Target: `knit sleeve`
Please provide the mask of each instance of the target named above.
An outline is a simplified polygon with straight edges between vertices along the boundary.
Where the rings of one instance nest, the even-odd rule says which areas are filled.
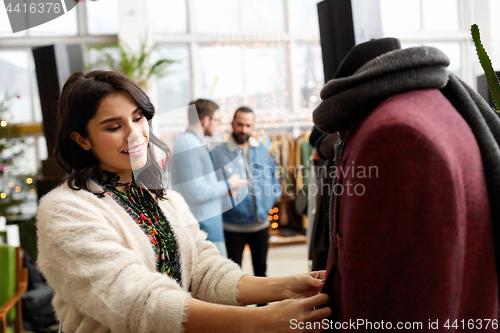
[[[191,238],[195,245],[195,252],[193,256],[192,271],[190,284],[192,296],[201,300],[213,303],[232,305],[240,305],[237,300],[237,286],[242,276],[247,274],[241,270],[239,266],[232,261],[221,256],[219,251],[215,245],[206,239],[207,235],[204,231],[200,230],[198,223],[190,211],[182,196],[173,191],[169,191],[169,201],[171,201],[171,205],[175,207],[176,213],[186,226]]]
[[[140,246],[131,239],[124,236],[125,231],[117,228],[123,216],[105,207],[104,200],[82,190],[77,192],[58,188],[41,199],[37,218],[39,258],[38,263],[49,284],[54,288],[56,298],[60,308],[56,307],[64,332],[88,331],[92,328],[84,328],[86,323],[95,321],[115,332],[183,332],[182,325],[186,300],[191,295],[181,289],[179,285],[165,275],[156,272],[146,264]]]

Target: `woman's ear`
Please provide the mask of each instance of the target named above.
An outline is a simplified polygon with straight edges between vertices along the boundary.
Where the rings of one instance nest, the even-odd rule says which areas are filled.
[[[71,138],[86,151],[90,150],[92,147],[90,143],[90,140],[87,139],[82,137],[78,132],[73,131],[71,134]]]

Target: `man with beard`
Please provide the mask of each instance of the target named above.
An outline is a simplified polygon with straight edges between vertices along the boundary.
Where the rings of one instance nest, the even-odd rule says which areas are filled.
[[[249,244],[255,276],[266,276],[266,267],[269,233],[269,226],[268,213],[281,193],[278,181],[275,175],[275,168],[274,161],[267,148],[258,142],[251,134],[254,126],[255,116],[253,110],[243,106],[235,111],[232,126],[233,132],[226,143],[217,147],[212,151],[212,155],[215,169],[223,169],[225,179],[238,175],[248,179],[247,189],[243,188],[235,195],[227,199],[228,207],[223,207],[223,223],[228,257],[241,266],[242,256],[245,245]]]
[[[180,193],[186,201],[195,217],[199,221],[201,229],[207,233],[207,238],[217,246],[222,256],[227,257],[222,224],[221,207],[223,198],[228,196],[228,187],[224,181],[218,180],[210,156],[205,137],[213,135],[219,123],[218,105],[210,100],[199,99],[190,103],[190,109],[188,113],[189,125],[185,133],[179,136],[175,142],[171,162],[171,176],[172,189]],[[228,179],[229,188],[233,194],[246,185],[246,180],[242,180],[237,174]]]

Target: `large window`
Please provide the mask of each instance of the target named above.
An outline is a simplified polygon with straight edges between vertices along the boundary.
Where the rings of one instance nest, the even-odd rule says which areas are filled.
[[[28,34],[33,37],[38,36],[54,36],[75,35],[78,33],[77,20],[77,10],[73,9],[67,13],[53,20],[46,23],[29,29]]]
[[[15,38],[29,36],[33,37],[42,36],[62,36],[75,35],[78,33],[77,20],[77,11],[74,9],[69,12],[41,25],[36,26],[26,30],[13,34],[5,6],[0,5],[0,38]]]
[[[317,3],[320,1],[314,0],[288,0],[289,13],[289,19],[291,23],[291,33],[297,34],[298,33],[302,34],[306,33],[313,34],[318,34],[319,28],[317,9]]]
[[[22,155],[15,158],[15,165],[10,166],[9,175],[24,174],[36,174],[41,165],[41,160],[46,158],[47,147],[41,149],[37,142],[40,140],[45,141],[41,132],[41,126],[37,126],[42,120],[39,96],[36,81],[35,83],[34,63],[29,49],[16,49],[12,50],[0,50],[0,93],[0,98],[5,99],[6,95],[11,96],[8,106],[9,113],[2,115],[2,120],[9,124],[20,124],[23,138],[21,146],[15,145],[11,148],[3,151],[4,157],[8,157],[11,154],[22,151]],[[24,213],[33,213],[36,206],[36,195],[30,192],[28,203],[21,208]],[[33,127],[35,130],[25,130]]]
[[[34,84],[34,64],[29,50],[25,49],[19,50],[0,50],[0,74],[0,96],[7,92],[16,96],[12,101],[10,109],[11,111],[11,117],[10,122],[17,123],[37,122],[41,121],[40,103],[36,84]]]
[[[214,100],[220,107],[222,123],[219,130],[228,133],[234,110],[243,104],[256,110],[258,122],[255,129],[283,130],[290,131],[294,128],[310,128],[312,110],[320,103],[319,92],[323,84],[322,64],[317,13],[316,0],[197,0],[178,1],[174,6],[168,1],[148,0],[149,14],[155,41],[167,49],[181,42],[187,43],[187,50],[182,54],[188,57],[184,69],[190,77],[189,99],[206,98]],[[184,92],[186,79],[179,74],[174,74],[158,81],[158,107],[163,110],[176,108],[180,89]],[[178,116],[176,120],[162,126],[162,132],[183,130]],[[165,17],[176,16],[171,22],[165,24]],[[177,28],[169,25],[177,21]]]
[[[273,44],[267,46],[262,43],[257,43],[253,45],[229,46],[205,46],[200,49],[200,55],[202,74],[202,96],[210,97],[221,106],[221,116],[228,121],[237,107],[245,105],[257,110],[259,114],[269,114],[288,107],[287,73],[286,52],[282,45],[277,46]]]
[[[298,73],[298,84],[300,88],[300,93],[299,97],[300,101],[300,107],[304,109],[314,108],[320,104],[320,92],[324,85],[324,78],[322,62],[321,48],[319,45],[305,44],[298,44],[296,51],[296,55],[294,65]]]
[[[119,21],[118,14],[118,0],[104,0],[99,1],[85,1],[87,16],[87,25],[88,33],[97,35],[116,34],[118,33],[118,25]]]
[[[220,129],[227,134],[234,110],[243,104],[255,109],[259,120],[255,131],[289,131],[310,128],[312,111],[320,102],[319,94],[324,85],[316,0],[146,0],[140,4],[148,7],[147,15],[136,22],[138,31],[151,32],[153,43],[159,45],[152,59],[167,58],[177,61],[169,67],[168,76],[156,79],[151,92],[158,114],[169,113],[168,121],[161,121],[160,133],[170,141],[183,131],[187,123],[185,106],[192,100],[198,98],[210,98],[220,105],[222,122]],[[20,96],[14,101],[12,123],[40,123],[41,115],[33,60],[30,47],[54,43],[79,44],[84,46],[117,41],[120,25],[120,7],[119,0],[82,1],[70,13],[38,27],[14,34],[10,33],[10,26],[5,8],[0,7],[0,92],[7,89]],[[449,69],[474,86],[473,59],[469,32],[471,0],[380,0],[384,36],[394,36],[401,40],[403,47],[426,45],[438,47],[449,56],[451,62]],[[38,141],[37,157],[44,155],[40,133],[31,133]],[[86,50],[84,57],[87,65],[95,60],[95,52]],[[126,43],[128,36],[120,36]]]
[[[9,123],[15,123],[20,127],[24,142],[22,146],[23,154],[16,159],[16,170],[23,174],[35,174],[41,167],[41,161],[47,158],[48,153],[42,128],[42,115],[34,62],[31,49],[34,47],[55,44],[80,44],[84,49],[88,42],[90,34],[94,34],[90,40],[92,44],[103,42],[109,42],[110,38],[103,35],[114,35],[115,41],[118,30],[118,0],[113,0],[80,2],[75,8],[53,20],[41,25],[13,34],[11,28],[8,16],[4,5],[0,3],[0,97],[7,93],[15,96],[9,104],[10,113],[7,119],[1,119]],[[34,194],[27,207],[23,207],[23,212],[33,212],[30,205],[36,203],[36,195]],[[13,147],[11,151],[16,151],[17,147]],[[4,151],[6,155],[10,151]]]
[[[190,98],[190,85],[189,52],[187,46],[166,46],[158,48],[155,54],[154,60],[160,59],[166,59],[173,60],[176,62],[168,66],[167,75],[156,80],[157,86],[157,97],[158,103],[157,108],[159,112],[171,112],[188,105]]]
[[[157,32],[180,33],[187,32],[187,25],[186,0],[149,0],[148,5],[149,15],[151,28],[153,32]]]
[[[471,3],[467,0],[407,0],[403,1],[395,0],[380,0],[383,32],[385,36],[392,36],[400,39],[403,48],[423,45],[436,47],[443,51],[450,59],[449,69],[471,85],[475,86],[473,67],[470,62],[472,57],[470,32],[469,34],[471,19]]]
[[[455,31],[460,29],[459,20],[459,11],[458,0],[407,0],[403,1],[397,0],[380,0],[383,30],[387,34],[395,34],[425,31],[441,32],[448,31]]]

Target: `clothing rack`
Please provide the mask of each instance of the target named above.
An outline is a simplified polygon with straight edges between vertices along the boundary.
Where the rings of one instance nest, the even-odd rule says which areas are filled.
[[[308,183],[310,160],[313,149],[309,142],[310,130],[307,130],[294,137],[291,132],[275,132],[257,135],[256,139],[269,149],[269,154],[273,155],[276,163],[276,171],[281,189],[282,195],[269,215],[269,219],[271,223],[271,229],[284,236],[304,235],[308,223],[305,211],[297,212],[296,205],[296,201],[299,196],[303,196],[307,187]]]

